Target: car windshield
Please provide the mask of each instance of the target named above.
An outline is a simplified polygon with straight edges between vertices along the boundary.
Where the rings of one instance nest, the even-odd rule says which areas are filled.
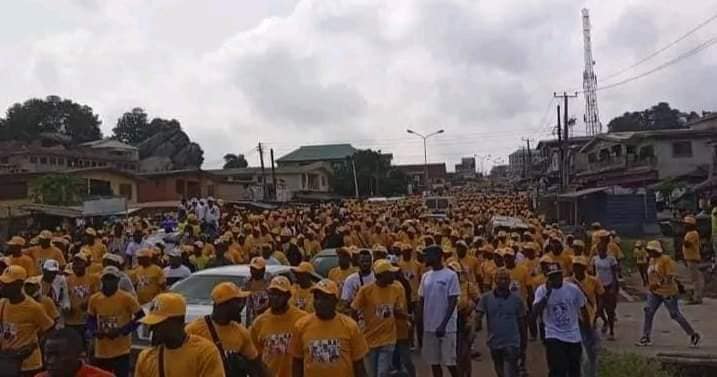
[[[218,284],[227,281],[233,282],[240,287],[245,287],[249,276],[231,276],[209,275],[194,275],[173,285],[171,291],[182,295],[186,300],[188,304],[201,305],[210,305],[212,302],[210,294],[213,288]]]

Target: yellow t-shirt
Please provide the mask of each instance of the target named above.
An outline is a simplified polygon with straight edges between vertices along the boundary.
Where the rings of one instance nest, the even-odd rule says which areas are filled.
[[[395,313],[399,311],[406,313],[405,292],[398,286],[394,285],[390,285],[386,287],[380,287],[375,282],[361,287],[351,305],[352,309],[361,312],[366,327],[361,329],[365,337],[369,348],[373,348],[396,343],[397,334]]]
[[[126,326],[140,309],[138,302],[132,295],[119,289],[116,293],[108,297],[101,292],[96,293],[91,296],[88,305],[88,315],[95,317],[97,324],[97,332],[104,332]],[[112,339],[106,338],[96,339],[95,346],[95,357],[100,358],[112,358],[129,354],[131,343],[131,335],[125,335]]]
[[[411,330],[411,324],[408,318],[396,318],[396,336],[397,340],[402,340],[409,339],[412,333]],[[398,287],[405,302],[406,290],[402,283],[397,281],[393,284]],[[405,306],[407,312],[407,306]]]
[[[575,254],[568,254],[563,251],[559,256],[553,255],[555,254],[550,254],[553,260],[559,263],[563,272],[564,276],[572,275],[572,259]]]
[[[71,307],[70,312],[65,314],[65,323],[69,325],[84,325],[87,321],[87,307],[90,297],[99,290],[100,283],[97,275],[90,275],[87,271],[84,276],[79,277],[72,273],[67,278],[67,282]]]
[[[60,318],[60,314],[55,304],[52,299],[44,295],[40,297],[39,302],[42,306],[46,314],[52,319],[54,324]]]
[[[635,259],[635,263],[639,265],[642,264],[648,264],[649,260],[649,256],[647,252],[644,248],[635,248],[633,252],[633,255]]]
[[[456,256],[452,257],[447,260],[447,264],[453,261],[456,261],[460,263],[462,267],[465,275],[469,281],[474,283],[477,281],[476,276],[480,274],[479,270],[480,266],[479,260],[475,257],[467,255],[461,259]]]
[[[693,230],[685,234],[684,241],[690,243],[690,246],[688,246],[683,242],[683,256],[686,261],[697,262],[701,262],[700,247],[700,237],[698,232]]]
[[[352,266],[344,270],[340,266],[336,266],[330,270],[328,274],[328,278],[336,283],[339,287],[338,292],[342,292],[344,282],[348,276],[357,271],[358,269]]]
[[[48,248],[44,249],[39,246],[37,246],[28,250],[29,255],[33,260],[35,268],[33,272],[35,276],[40,275],[45,261],[49,259],[53,259],[57,261],[60,265],[60,269],[62,270],[66,263],[65,259],[62,253],[59,249],[54,246],[49,246]]]
[[[95,240],[95,243],[91,246],[86,245],[81,248],[80,251],[91,256],[92,263],[97,263],[102,261],[103,256],[107,253],[107,249],[105,245],[99,240]]]
[[[460,282],[461,293],[457,305],[460,312],[465,314],[470,315],[475,307],[476,302],[480,296],[479,290],[475,283],[468,281],[464,281]]]
[[[221,342],[225,352],[228,354],[234,353],[239,354],[250,360],[255,359],[258,355],[257,351],[251,339],[249,331],[243,326],[236,322],[231,322],[227,325],[223,326],[213,322],[218,337]],[[210,331],[204,316],[189,323],[185,329],[188,334],[199,336],[214,343]]]
[[[401,272],[406,280],[408,281],[411,288],[411,298],[412,302],[418,302],[419,300],[418,293],[417,293],[423,271],[423,266],[414,259],[407,261],[401,258],[399,265]]]
[[[251,337],[253,342],[262,358],[262,362],[265,364],[275,377],[291,377],[292,373],[292,357],[288,352],[293,333],[295,332],[295,325],[297,321],[308,314],[290,305],[285,313],[277,315],[268,310],[255,319],[250,329]]]
[[[225,377],[224,368],[220,354],[214,343],[196,335],[188,335],[183,345],[177,349],[172,349],[164,348],[164,375],[168,377],[181,376]],[[160,347],[155,346],[149,349],[143,350],[138,357],[134,373],[135,377],[160,377],[159,352]]]
[[[159,266],[153,264],[148,267],[138,266],[131,274],[134,285],[136,290],[139,303],[142,305],[154,299],[154,297],[160,293],[166,283],[166,279],[162,270]]]
[[[658,258],[652,259],[649,267],[648,268],[648,278],[650,286],[650,291],[658,295],[665,297],[670,297],[678,294],[678,289],[675,277],[677,273],[675,262],[668,255],[663,255]]]
[[[312,257],[321,250],[321,246],[319,242],[316,240],[305,240],[304,243],[304,250],[306,254],[310,257]]]
[[[481,267],[481,275],[483,282],[482,282],[487,289],[491,289],[493,286],[495,274],[497,270],[497,266],[493,260],[485,260]]]
[[[22,255],[18,257],[9,256],[9,266],[16,265],[20,266],[24,268],[28,276],[36,276],[41,273],[37,272],[32,258],[26,255]]]
[[[354,320],[344,315],[336,313],[335,318],[328,320],[322,320],[312,313],[297,321],[295,333],[292,337],[289,349],[293,357],[303,359],[304,369],[304,376],[321,377],[354,376],[353,363],[362,360],[368,352],[368,347],[366,341],[357,324]]]
[[[528,297],[528,287],[530,284],[530,273],[526,264],[521,264],[510,270],[511,281],[510,286],[510,291],[517,294],[525,301]]]
[[[604,287],[597,277],[586,274],[584,279],[582,281],[578,280],[573,276],[565,279],[568,281],[579,286],[585,295],[587,300],[587,305],[586,305],[591,323],[594,321],[596,315],[597,305],[597,297],[605,293]]]
[[[26,297],[23,301],[17,304],[12,304],[6,299],[0,300],[0,311],[2,317],[0,343],[0,347],[3,351],[12,350],[18,350],[32,344],[38,344],[30,356],[23,361],[22,366],[23,371],[39,370],[42,366],[42,360],[41,351],[38,342],[38,335],[47,331],[53,327],[54,321],[47,315],[45,310],[41,304],[30,298]]]
[[[299,309],[308,313],[314,313],[313,294],[310,287],[306,289],[302,288],[296,283],[292,288],[292,296],[289,301],[289,304],[294,306]]]

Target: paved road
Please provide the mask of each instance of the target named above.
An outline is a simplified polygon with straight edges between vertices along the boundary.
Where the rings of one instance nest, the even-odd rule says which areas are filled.
[[[717,320],[717,300],[711,299],[705,299],[705,304],[694,306],[681,305],[682,312],[695,329],[703,335],[702,345],[697,349],[688,348],[689,340],[679,326],[669,316],[665,308],[661,308],[655,317],[652,335],[653,346],[646,348],[635,347],[634,343],[640,338],[642,326],[644,302],[621,302],[618,306],[618,322],[616,326],[616,341],[602,341],[603,348],[619,352],[631,352],[651,356],[666,352],[693,354],[708,354],[717,355]],[[528,370],[531,376],[547,376],[547,366],[545,361],[543,348],[541,342],[533,342],[529,344],[528,357]],[[489,355],[484,352],[483,358],[473,363],[473,375],[483,377],[494,377],[495,375]],[[432,377],[430,368],[420,360],[420,356],[416,354],[414,359],[418,367],[418,377]],[[485,335],[483,331],[478,338],[481,352],[486,351],[485,342]],[[448,376],[447,370],[443,375]]]

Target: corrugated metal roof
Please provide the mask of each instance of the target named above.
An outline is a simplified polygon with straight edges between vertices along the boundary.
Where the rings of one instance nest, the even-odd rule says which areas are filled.
[[[597,188],[590,188],[573,192],[569,193],[562,194],[557,197],[561,198],[576,198],[594,193],[601,192],[602,192],[608,189],[608,187],[599,187]]]
[[[357,150],[349,144],[332,144],[328,145],[320,145],[302,146],[275,161],[279,162],[318,161],[340,160],[352,156]]]

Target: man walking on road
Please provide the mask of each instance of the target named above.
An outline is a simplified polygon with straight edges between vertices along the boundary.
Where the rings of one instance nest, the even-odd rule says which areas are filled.
[[[643,326],[643,334],[636,346],[648,346],[652,345],[650,336],[652,328],[652,323],[656,312],[663,303],[667,309],[671,318],[677,322],[681,327],[690,337],[690,346],[697,347],[701,341],[701,337],[690,325],[679,310],[678,301],[678,287],[675,279],[676,275],[676,266],[671,257],[663,254],[663,250],[659,241],[650,241],[647,245],[646,249],[652,258],[651,264],[648,269],[649,289],[645,311],[645,316]]]
[[[701,261],[701,247],[700,236],[697,230],[696,218],[692,216],[687,216],[684,219],[686,233],[685,234],[682,247],[683,255],[689,274],[690,279],[694,289],[692,298],[687,304],[702,304],[702,300],[704,285],[704,278],[699,268]]]
[[[559,264],[548,264],[546,271],[548,281],[536,289],[534,307],[536,313],[542,313],[545,330],[545,339],[546,357],[549,370],[549,377],[581,377],[582,346],[580,326],[589,326],[590,318],[586,306],[586,297],[577,286],[568,282],[563,282],[563,275]],[[578,319],[582,317],[582,322]]]
[[[453,271],[444,267],[443,260],[443,251],[441,247],[433,245],[424,249],[424,255],[426,266],[432,268],[422,276],[418,291],[420,299],[421,319],[424,328],[422,355],[425,361],[431,365],[434,377],[443,377],[442,366],[446,366],[453,377],[458,377],[457,364],[457,304],[460,293],[460,287],[457,274]]]
[[[479,303],[478,312],[481,319],[484,315],[487,319],[488,346],[490,350],[497,377],[519,377],[519,362],[521,351],[521,345],[526,342],[526,308],[522,298],[510,290],[511,279],[510,272],[505,269],[501,269],[496,272],[496,288],[482,297]]]

